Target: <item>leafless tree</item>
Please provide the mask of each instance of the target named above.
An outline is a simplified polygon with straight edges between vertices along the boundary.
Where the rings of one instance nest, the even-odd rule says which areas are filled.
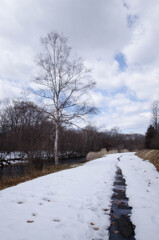
[[[7,104],[4,108],[0,115],[0,120],[1,132],[2,132],[0,140],[3,144],[0,149],[2,149],[8,152],[17,151],[21,152],[21,157],[23,157],[25,151],[29,158],[34,157],[37,151],[41,149],[45,138],[46,143],[46,139],[47,123],[48,123],[46,114],[42,111],[44,110],[31,102],[27,102],[14,100]],[[45,127],[45,133],[43,128]]]
[[[159,100],[157,100],[153,102],[152,107],[152,115],[153,125],[156,131],[159,131]]]
[[[66,38],[56,32],[52,32],[45,37],[41,39],[42,48],[42,52],[37,56],[36,61],[39,68],[39,72],[35,80],[39,87],[34,93],[40,97],[44,98],[47,103],[47,108],[46,112],[48,113],[49,117],[53,119],[56,127],[55,133],[54,146],[54,154],[55,164],[58,164],[58,149],[59,129],[61,125],[66,124],[76,124],[79,119],[84,119],[84,116],[94,112],[94,108],[89,106],[86,97],[88,92],[95,84],[90,80],[89,75],[90,70],[85,67],[81,59],[76,57],[73,58],[71,54],[71,49],[68,45]]]

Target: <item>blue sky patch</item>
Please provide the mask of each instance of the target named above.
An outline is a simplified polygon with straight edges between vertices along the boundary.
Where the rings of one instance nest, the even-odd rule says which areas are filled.
[[[115,56],[115,60],[119,63],[119,67],[121,71],[125,71],[126,67],[127,68],[126,60],[125,59],[125,55],[123,53],[119,53]]]
[[[136,15],[128,15],[127,20],[128,27],[131,28],[138,19],[138,16]]]

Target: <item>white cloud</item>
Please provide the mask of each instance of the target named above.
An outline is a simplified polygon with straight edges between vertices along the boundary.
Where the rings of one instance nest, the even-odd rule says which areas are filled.
[[[0,100],[4,99],[5,98],[12,98],[20,96],[22,91],[22,86],[19,86],[16,82],[12,82],[7,79],[0,79]]]
[[[95,123],[97,127],[102,130],[110,130],[115,127],[117,126],[122,132],[129,133],[140,133],[144,134],[145,133],[147,128],[150,123],[150,112],[146,113],[132,114],[131,115],[127,114],[125,115],[118,112],[114,113],[110,113],[112,114],[106,113],[104,113],[99,116],[96,116],[94,120],[94,125]],[[113,122],[112,120],[113,118]]]
[[[113,0],[109,1],[101,0],[87,0],[83,1],[77,0],[22,0],[1,0],[0,17],[0,89],[1,97],[20,96],[20,90],[31,80],[35,70],[34,56],[40,49],[39,38],[45,35],[52,30],[56,30],[65,34],[69,39],[70,45],[73,46],[73,50],[85,59],[85,64],[93,69],[93,77],[97,83],[97,89],[91,93],[94,102],[96,106],[101,108],[104,113],[96,117],[98,126],[108,127],[119,126],[125,131],[144,132],[150,119],[150,109],[151,103],[154,99],[159,98],[159,75],[158,71],[159,57],[157,52],[159,39],[159,4],[158,0],[134,0],[126,1]],[[125,56],[127,67],[124,72],[120,72],[120,67],[118,63],[113,57],[121,51]],[[128,16],[136,20],[128,27]],[[124,7],[124,1],[128,7]]]

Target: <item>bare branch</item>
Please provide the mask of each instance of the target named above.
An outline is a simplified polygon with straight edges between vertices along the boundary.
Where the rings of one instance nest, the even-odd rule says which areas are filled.
[[[42,87],[37,91],[33,91],[36,95],[48,101],[51,107],[44,111],[54,120],[56,127],[55,150],[55,158],[57,158],[57,152],[58,146],[57,142],[59,137],[58,138],[59,127],[63,124],[76,124],[77,119],[84,121],[86,116],[90,114],[95,113],[95,109],[87,105],[87,102],[84,97],[87,95],[89,90],[94,87],[95,83],[89,80],[90,69],[87,69],[80,58],[73,58],[71,55],[71,48],[67,44],[67,39],[61,35],[55,32],[51,32],[46,37],[41,39],[42,47],[44,51],[37,56],[37,63],[41,70],[40,74],[35,78],[35,82]]]

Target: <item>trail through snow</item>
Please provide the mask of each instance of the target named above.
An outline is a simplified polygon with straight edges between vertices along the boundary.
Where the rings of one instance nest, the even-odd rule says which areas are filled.
[[[131,219],[134,225],[136,225],[135,234],[136,240],[155,240],[159,239],[159,174],[156,170],[153,164],[148,161],[144,161],[132,153],[127,153],[122,155],[121,161],[118,164],[121,169],[127,184],[126,193],[129,200],[129,205],[133,207],[132,212]]]
[[[157,240],[159,235],[159,174],[151,163],[142,160],[134,155],[134,153],[124,153],[118,162],[118,159],[122,154],[113,154],[87,163],[82,166],[52,174],[32,180],[4,190],[0,192],[0,239],[3,240],[54,240],[60,240],[64,239],[69,240],[109,240],[109,231],[107,230],[110,224],[110,219],[109,215],[111,207],[111,198],[113,191],[113,184],[117,167],[118,166],[121,168],[127,185],[126,193],[132,207],[132,214],[131,218],[136,227],[135,231],[136,235],[136,240]]]

